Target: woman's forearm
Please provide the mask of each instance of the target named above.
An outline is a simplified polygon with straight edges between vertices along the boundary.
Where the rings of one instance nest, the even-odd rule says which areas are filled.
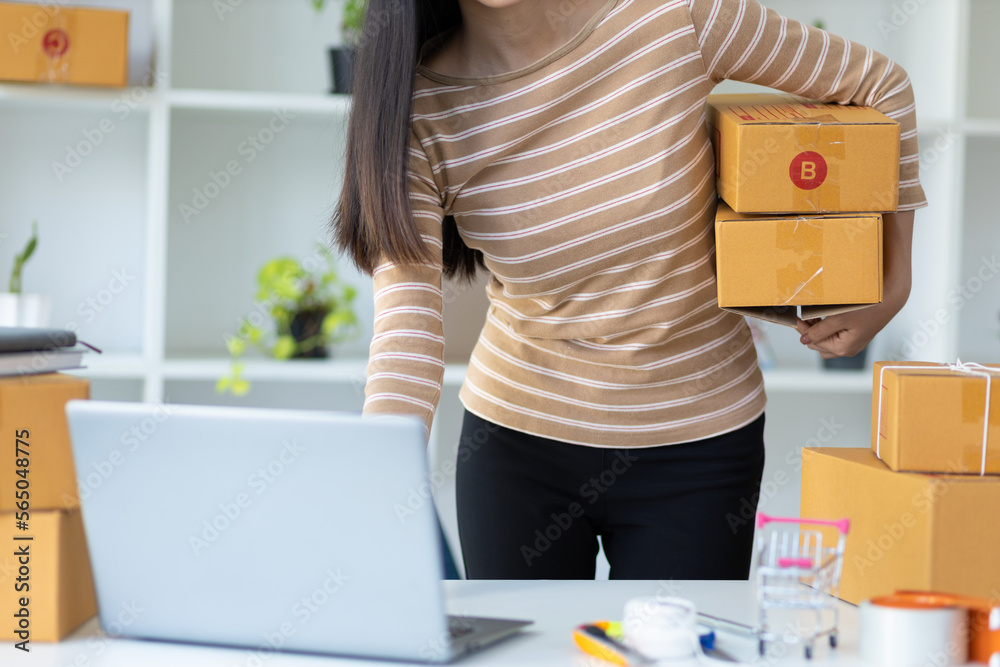
[[[896,304],[901,308],[906,302],[910,292],[912,280],[912,244],[914,212],[910,211],[883,214],[883,301]]]

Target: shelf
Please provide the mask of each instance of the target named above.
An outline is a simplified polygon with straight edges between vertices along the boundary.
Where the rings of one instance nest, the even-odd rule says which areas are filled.
[[[346,116],[350,107],[350,95],[340,95],[300,94],[294,93],[227,91],[191,89],[178,89],[169,91],[168,98],[171,108],[180,109],[230,112],[271,112],[277,109],[293,113],[312,114],[338,114]]]
[[[270,359],[246,359],[243,375],[250,380],[288,382],[351,382],[364,383],[367,359],[358,357],[340,359],[279,361]],[[767,391],[830,393],[863,393],[871,391],[871,369],[856,371],[828,371],[817,369],[774,369],[763,372]],[[147,365],[140,355],[104,354],[88,354],[83,358],[88,368],[71,371],[82,376],[108,378],[140,378],[148,371]],[[162,363],[163,378],[178,380],[216,380],[230,370],[230,359],[222,357],[169,358]],[[445,365],[444,386],[460,387],[465,377],[466,364],[450,363]]]
[[[143,358],[139,355],[106,353],[102,354],[88,352],[82,357],[85,368],[71,370],[66,372],[90,378],[109,378],[142,379],[148,371],[148,366]]]
[[[268,359],[248,359],[244,361],[243,376],[250,380],[295,381],[313,382],[332,381],[351,381],[357,378],[364,378],[366,360],[360,359],[344,358],[327,360],[298,360],[280,361]],[[166,379],[201,380],[215,380],[229,372],[231,364],[230,359],[223,357],[188,358],[168,359],[163,362],[163,374]]]
[[[92,109],[107,110],[117,116],[126,111],[145,111],[149,109],[151,102],[160,93],[139,87],[119,88],[94,88],[43,83],[0,83],[0,103],[39,107],[37,106],[57,107],[63,110]]]
[[[367,359],[358,357],[321,360],[298,360],[280,361],[269,359],[246,359],[242,376],[252,381],[300,382],[351,382],[363,386],[365,382]],[[180,380],[216,380],[230,371],[230,359],[222,357],[167,359],[163,364],[163,375],[165,379]],[[466,366],[462,364],[447,364],[445,369],[444,386],[459,386],[464,379]]]
[[[320,361],[316,360],[298,360],[280,361],[268,359],[247,359],[245,363],[243,375],[250,380],[289,382],[351,382],[364,383],[367,359],[354,357]],[[824,393],[863,393],[871,391],[871,370],[851,371],[827,371],[816,369],[778,369],[763,372],[767,391],[790,391]],[[230,359],[221,357],[167,359],[162,366],[165,379],[200,380],[216,380],[230,370]],[[445,365],[444,386],[459,387],[465,379],[466,364],[450,363]]]
[[[830,371],[819,369],[771,369],[763,372],[766,392],[858,393],[869,393],[872,388],[872,373],[870,368],[857,371]]]
[[[968,136],[975,137],[995,137],[1000,138],[1000,119],[970,118],[963,123],[963,129]]]

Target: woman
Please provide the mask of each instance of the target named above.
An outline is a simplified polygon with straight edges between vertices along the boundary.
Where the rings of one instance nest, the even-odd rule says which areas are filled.
[[[763,430],[764,390],[748,328],[743,318],[718,309],[714,273],[713,216],[716,204],[714,160],[704,120],[704,103],[714,84],[730,77],[830,102],[873,106],[901,123],[900,207],[885,218],[885,301],[876,307],[798,324],[802,343],[828,357],[855,354],[900,310],[909,295],[912,211],[926,204],[918,180],[914,101],[905,72],[881,54],[780,16],[749,0],[466,0],[448,2],[372,0],[357,67],[344,187],[335,223],[338,242],[374,280],[376,311],[364,413],[409,413],[431,423],[443,377],[442,277],[470,278],[479,266],[490,270],[490,308],[460,393],[465,412],[456,481],[460,536],[469,578],[593,578],[599,537],[616,578],[746,578],[754,528],[741,518],[756,507],[764,459]]]

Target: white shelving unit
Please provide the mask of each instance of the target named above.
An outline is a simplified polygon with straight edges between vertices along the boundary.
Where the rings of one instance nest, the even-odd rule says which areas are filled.
[[[0,275],[6,274],[34,219],[40,220],[40,249],[25,271],[25,288],[55,296],[53,326],[70,326],[107,353],[89,358],[94,397],[152,401],[289,406],[359,411],[363,400],[364,369],[372,318],[370,282],[344,263],[341,273],[359,288],[358,309],[365,334],[337,350],[331,361],[282,363],[252,358],[245,369],[255,388],[243,400],[214,394],[214,382],[227,368],[223,336],[255,308],[252,298],[256,267],[279,252],[305,256],[327,237],[326,225],[338,195],[349,98],[328,95],[327,46],[339,42],[337,4],[316,15],[307,0],[246,0],[225,11],[204,0],[89,0],[85,4],[128,6],[133,12],[132,88],[117,91],[0,83],[0,176],[5,196],[0,199]],[[993,35],[1000,22],[1000,4],[990,0],[906,3],[890,0],[765,0],[784,15],[810,22],[822,17],[828,29],[887,53],[910,71],[918,101],[923,182],[931,205],[917,214],[913,290],[908,306],[873,343],[875,358],[996,361],[1000,350],[1000,268],[991,264],[1000,247],[993,196],[1000,153],[1000,44]],[[807,444],[866,446],[870,426],[870,374],[823,372],[816,354],[799,346],[795,332],[770,328],[778,366],[767,373],[769,458],[764,483],[795,471],[797,448]],[[481,282],[469,289],[448,286],[446,309],[447,366],[444,392],[432,437],[432,468],[454,456],[461,424],[457,391],[486,306]],[[798,512],[796,480],[767,498],[771,512]],[[445,526],[456,544],[451,480],[436,490]],[[240,168],[237,176],[214,179],[233,161]],[[733,92],[753,87],[726,82],[722,88]],[[114,132],[94,134],[109,119]]]

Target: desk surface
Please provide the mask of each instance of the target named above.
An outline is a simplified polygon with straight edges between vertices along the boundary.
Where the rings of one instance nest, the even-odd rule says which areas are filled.
[[[449,613],[456,614],[532,619],[536,622],[519,635],[457,661],[463,667],[490,665],[599,667],[610,664],[584,655],[571,640],[572,629],[580,623],[601,619],[620,619],[625,601],[633,597],[677,595],[692,600],[702,612],[750,624],[756,618],[756,597],[751,582],[593,581],[445,581]],[[14,649],[11,641],[0,647],[0,665],[43,667],[317,667],[321,665],[400,665],[405,663],[273,653],[260,659],[247,650],[204,647],[105,637],[93,619],[68,638],[57,644],[33,643],[30,655]],[[755,642],[719,633],[718,647],[738,658],[755,664],[852,666],[862,664],[857,655],[857,608],[837,601],[840,611],[840,646],[832,652],[824,641],[819,643],[812,664],[803,660],[801,646],[773,644],[766,659],[757,657]]]

